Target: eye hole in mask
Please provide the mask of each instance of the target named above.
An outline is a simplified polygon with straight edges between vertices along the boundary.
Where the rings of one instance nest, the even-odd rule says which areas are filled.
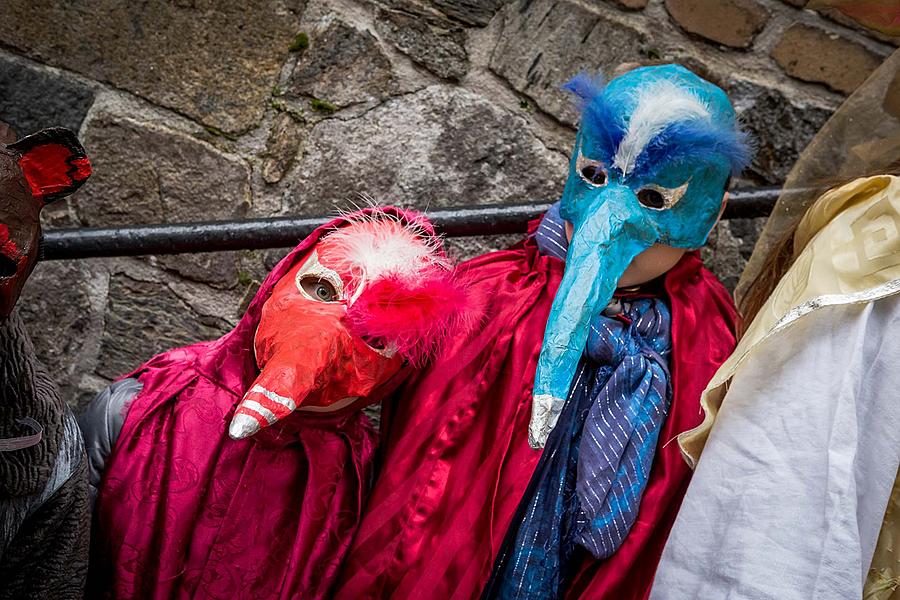
[[[588,159],[583,156],[579,156],[577,167],[579,174],[583,180],[591,186],[598,187],[605,185],[608,179],[606,171],[602,163],[596,160]]]
[[[339,294],[333,285],[329,282],[314,275],[308,275],[301,278],[299,282],[301,288],[309,298],[321,302],[336,302],[339,298]]]
[[[637,198],[641,205],[652,210],[667,210],[674,206],[684,195],[690,182],[689,181],[676,188],[667,188],[653,184],[643,186],[637,193]]]

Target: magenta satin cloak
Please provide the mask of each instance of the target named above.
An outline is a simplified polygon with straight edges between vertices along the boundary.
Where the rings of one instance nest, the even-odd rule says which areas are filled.
[[[133,401],[102,480],[94,521],[89,597],[143,598],[324,599],[358,524],[366,492],[371,484],[372,464],[377,436],[357,404],[338,413],[293,415],[246,440],[231,440],[227,427],[237,404],[258,374],[252,345],[263,305],[277,281],[305,256],[323,233],[343,219],[338,219],[314,232],[272,270],[236,328],[218,340],[169,351],[151,360],[133,373],[144,387]]]
[[[383,467],[368,502],[363,520],[341,572],[336,597],[342,600],[369,598],[456,600],[477,598],[490,574],[491,565],[540,455],[527,442],[532,384],[547,316],[564,268],[563,262],[540,254],[531,240],[519,247],[478,257],[459,267],[468,270],[473,283],[489,300],[484,329],[468,338],[455,341],[440,360],[407,384],[402,397],[386,406]],[[586,560],[568,595],[573,598],[644,599],[649,593],[653,574],[691,473],[672,438],[700,423],[699,397],[706,383],[734,348],[735,309],[726,290],[693,253],[685,256],[664,278],[672,311],[673,358],[671,363],[674,394],[669,416],[661,433],[655,461],[635,526],[618,552],[605,562]]]

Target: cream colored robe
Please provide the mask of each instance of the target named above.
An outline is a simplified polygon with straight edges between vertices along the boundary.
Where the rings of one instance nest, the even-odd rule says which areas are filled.
[[[717,373],[704,394],[705,423],[678,438],[687,461],[698,467],[661,560],[651,598],[879,598],[889,598],[900,571],[893,543],[898,534],[894,515],[897,493],[885,521],[885,509],[896,481],[900,462],[900,296],[894,296],[900,289],[900,178],[881,176],[858,180],[822,196],[809,210],[795,233],[796,259],[729,359]]]

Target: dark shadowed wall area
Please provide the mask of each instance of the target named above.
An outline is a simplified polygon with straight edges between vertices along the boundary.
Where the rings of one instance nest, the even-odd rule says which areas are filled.
[[[894,39],[871,37],[836,16],[802,10],[802,0],[334,0],[149,0],[5,0],[0,27],[0,116],[24,134],[52,124],[77,129],[95,163],[95,174],[80,193],[45,214],[48,228],[328,213],[366,193],[381,201],[423,208],[453,205],[554,199],[561,190],[576,117],[559,85],[580,70],[607,69],[623,61],[665,58],[708,72],[728,90],[761,149],[742,185],[773,185],[782,180],[801,149],[839,104],[898,43]],[[39,265],[21,303],[40,354],[73,404],[82,402],[108,382],[162,349],[216,336],[232,327],[263,276],[283,252],[248,251],[197,255],[50,262]],[[720,225],[704,252],[708,264],[732,287],[762,223],[737,220]],[[509,237],[450,242],[458,257],[509,244]]]

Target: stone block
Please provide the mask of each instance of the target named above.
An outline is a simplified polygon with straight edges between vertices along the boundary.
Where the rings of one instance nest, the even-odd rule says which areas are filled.
[[[786,30],[772,52],[772,56],[776,61],[789,75],[805,81],[821,83],[836,91],[848,94],[855,90],[881,62],[882,58],[867,48],[849,39],[823,29],[802,24],[795,24]]]
[[[888,86],[883,101],[883,108],[885,112],[900,120],[900,70],[894,76]]]
[[[0,54],[0,119],[10,124],[21,137],[47,127],[59,126],[78,131],[94,99],[94,91],[88,86],[74,78],[5,54]]]
[[[165,222],[209,220],[234,217],[242,206],[250,203],[249,167],[240,157],[223,152],[211,145],[184,133],[150,124],[102,109],[86,124],[82,142],[89,150],[95,173],[77,197],[77,212],[84,225],[93,227]]]
[[[238,252],[209,252],[202,253],[171,255],[162,255],[154,258],[153,262],[167,270],[177,273],[187,280],[209,285],[220,290],[233,288],[239,283],[240,275],[237,265]]]
[[[555,198],[561,193],[566,173],[566,159],[562,154],[548,150],[534,134],[523,117],[499,109],[485,98],[465,89],[449,86],[431,86],[419,92],[395,98],[353,119],[327,119],[316,124],[307,139],[302,159],[285,180],[288,184],[284,202],[294,214],[319,214],[331,206],[347,207],[362,194],[369,194],[379,202],[424,208],[461,204],[483,204]]]
[[[726,88],[745,129],[749,132],[757,146],[757,152],[747,172],[755,180],[772,185],[779,185],[783,182],[802,151],[832,114],[829,109],[789,98],[781,91],[742,79],[735,78],[727,82]]]
[[[125,274],[117,273],[110,278],[104,330],[102,335],[97,371],[103,378],[114,379],[132,370],[156,354],[169,349],[195,342],[218,338],[232,327],[225,319],[199,314],[164,284],[134,279]]]
[[[445,248],[449,256],[460,262],[465,261],[490,252],[508,248],[522,240],[525,235],[517,234],[508,235],[476,236],[449,238],[445,239]]]
[[[631,10],[639,10],[645,8],[649,0],[615,0],[616,4],[617,4],[624,8]]]
[[[294,68],[288,84],[288,95],[310,97],[327,103],[335,108],[341,108],[352,104],[370,101],[381,101],[397,91],[398,85],[389,60],[379,42],[372,33],[357,28],[341,20],[336,19],[323,22],[320,28],[309,32],[309,47],[303,51]]]
[[[429,3],[450,17],[467,25],[486,26],[497,11],[511,0],[430,0]]]
[[[84,377],[93,371],[103,327],[103,314],[107,285],[107,275],[99,261],[41,261],[28,281],[18,304],[18,309],[26,324],[38,357],[47,368],[52,378],[59,388],[62,399],[76,406],[84,392],[81,385]]]
[[[595,73],[600,70],[608,72],[618,64],[643,59],[641,50],[647,40],[642,32],[593,12],[573,2],[548,0],[520,1],[506,7],[497,17],[503,19],[499,42],[490,59],[490,69],[508,81],[514,89],[529,96],[538,107],[570,125],[575,125],[578,116],[568,95],[559,87],[580,71]]]
[[[717,43],[736,48],[746,48],[751,45],[756,34],[763,28],[769,17],[768,11],[755,0],[666,0],[665,5],[672,18],[686,31]]]
[[[468,57],[465,47],[466,36],[464,28],[455,24],[446,18],[432,16],[407,10],[382,9],[378,11],[377,29],[384,39],[389,40],[396,48],[440,78],[459,81],[468,71]]]
[[[241,158],[223,152],[186,134],[101,110],[85,126],[83,142],[90,153],[94,167],[94,175],[74,199],[77,215],[84,226],[108,226],[199,221],[233,218],[240,215],[251,204],[250,169]],[[237,278],[234,257],[225,253],[212,255],[168,256],[159,259],[163,265],[191,279],[226,287],[233,286]]]
[[[300,150],[304,136],[303,127],[294,117],[285,113],[279,113],[275,118],[270,131],[265,150],[261,170],[263,178],[267,183],[276,183],[280,181]]]
[[[705,246],[701,250],[701,256],[705,264],[722,282],[729,291],[733,291],[748,260],[758,237],[765,223],[765,217],[756,219],[738,219],[720,222],[712,231]]]
[[[820,14],[835,22],[859,32],[874,39],[900,47],[900,35],[891,36],[865,26],[860,23],[836,8],[831,8],[824,6],[820,3],[816,3],[813,8]]]
[[[297,28],[298,19],[292,6],[263,0],[192,0],[187,2],[98,0],[91,2],[72,2],[64,0],[7,0],[0,26],[0,41],[48,64],[64,67],[131,92],[196,119],[207,125],[231,132],[247,130],[262,117],[267,97],[277,77]]]

